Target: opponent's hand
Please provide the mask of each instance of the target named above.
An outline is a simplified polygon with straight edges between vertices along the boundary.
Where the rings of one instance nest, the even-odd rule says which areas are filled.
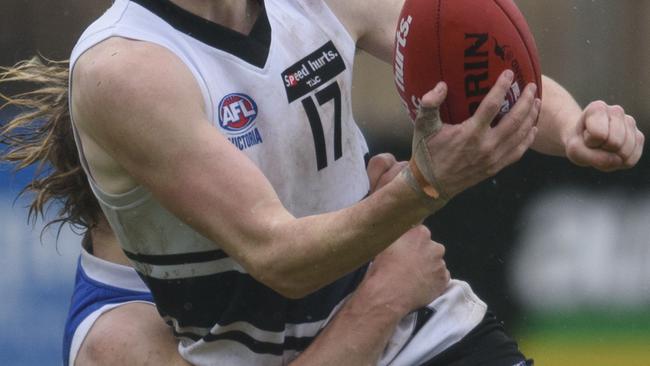
[[[534,126],[540,111],[541,101],[535,97],[536,87],[533,83],[528,85],[511,111],[504,116],[496,127],[489,126],[499,112],[505,97],[513,81],[514,74],[509,70],[504,72],[482,102],[473,116],[461,124],[453,125],[441,123],[438,109],[447,96],[447,86],[441,82],[434,89],[423,96],[419,115],[415,122],[415,127],[412,157],[425,180],[432,185],[444,201],[462,191],[497,173],[506,166],[519,160],[534,141],[537,130]]]
[[[634,118],[626,114],[623,108],[619,106],[610,106],[600,100],[587,105],[574,129],[571,129],[565,142],[567,158],[577,165],[584,166],[590,166],[606,172],[630,168],[636,165],[642,154],[644,142],[644,135],[637,127]]]
[[[394,243],[377,256],[370,267],[360,287],[375,303],[379,303],[395,311],[401,315],[405,315],[428,304],[443,293],[449,283],[450,275],[443,258],[445,251],[444,246],[431,240],[430,232],[425,226],[421,225],[410,230],[403,235]]]
[[[392,154],[388,153],[382,153],[372,157],[368,162],[367,171],[370,184],[370,193],[373,193],[391,181],[404,169],[408,163],[404,161],[398,162]]]

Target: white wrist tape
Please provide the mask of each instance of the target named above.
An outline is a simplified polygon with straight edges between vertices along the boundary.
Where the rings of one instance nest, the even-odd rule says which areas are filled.
[[[449,197],[436,179],[434,168],[427,142],[431,137],[436,135],[443,127],[438,108],[428,108],[420,107],[417,117],[415,121],[415,126],[412,145],[412,156],[409,162],[408,171],[406,175],[409,182],[415,189],[422,192],[431,199],[444,202],[448,201]]]

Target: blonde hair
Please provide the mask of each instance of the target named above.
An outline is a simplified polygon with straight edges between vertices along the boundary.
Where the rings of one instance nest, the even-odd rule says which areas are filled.
[[[61,227],[67,223],[86,232],[96,226],[101,214],[99,206],[91,191],[84,172],[81,167],[74,139],[68,106],[68,81],[69,69],[67,61],[55,61],[36,56],[28,60],[24,60],[11,67],[0,67],[0,87],[11,85],[28,90],[9,96],[0,93],[0,98],[3,103],[0,108],[15,107],[20,113],[12,119],[2,123],[0,130],[0,142],[6,145],[0,156],[0,160],[12,163],[17,171],[36,164],[36,172],[30,183],[21,190],[19,196],[29,193],[34,195],[29,205],[28,219],[35,221],[39,216],[44,218],[46,210],[51,203],[58,202],[62,204],[55,218],[47,223],[45,227],[58,223]]]

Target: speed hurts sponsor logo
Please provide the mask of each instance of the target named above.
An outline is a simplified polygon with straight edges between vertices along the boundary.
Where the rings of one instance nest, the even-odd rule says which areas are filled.
[[[263,142],[261,135],[255,124],[255,121],[258,115],[258,107],[254,100],[248,95],[241,93],[233,93],[225,96],[220,102],[218,107],[219,125],[226,134],[229,141],[241,150],[243,150],[259,144]]]
[[[313,91],[346,70],[345,62],[332,41],[329,41],[322,46],[288,68],[281,75],[289,104]]]
[[[394,77],[396,84],[400,91],[405,92],[404,75],[404,49],[406,48],[411,24],[413,19],[412,16],[409,15],[402,18],[399,23],[399,27],[396,33],[394,67]]]
[[[404,54],[408,41],[408,37],[413,19],[412,15],[405,15],[399,22],[399,26],[396,34],[394,56],[394,80],[396,85],[400,92],[400,98],[407,111],[410,105],[414,106],[416,110],[419,108],[420,103],[420,99],[413,95],[411,95],[410,101],[406,99],[406,91],[404,73],[404,65],[405,59]]]

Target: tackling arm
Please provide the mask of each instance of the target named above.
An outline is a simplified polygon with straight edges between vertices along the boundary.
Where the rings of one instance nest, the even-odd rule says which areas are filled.
[[[532,147],[537,151],[551,155],[564,156],[576,164],[582,166],[591,166],[603,171],[611,171],[634,167],[639,160],[643,151],[644,135],[638,130],[634,118],[626,114],[623,108],[619,106],[611,106],[602,101],[595,101],[582,110],[571,94],[556,82],[545,76],[543,80],[544,96],[538,124],[539,132],[536,140]]]
[[[622,107],[609,105],[601,101],[592,102],[583,111],[570,93],[559,84],[548,77],[542,76],[543,98],[538,124],[538,133],[532,148],[542,153],[559,156],[565,156],[579,166],[591,166],[604,171],[610,171],[634,167],[641,157],[644,143],[644,135],[638,130],[634,118],[626,114]],[[358,46],[383,61],[391,63],[395,38],[396,25],[404,0],[382,0],[355,2],[339,0],[329,0],[328,4],[340,18],[353,37],[358,40]]]
[[[559,156],[566,156],[565,149],[565,142],[568,138],[570,132],[567,124],[560,123],[560,121],[571,120],[577,121],[580,117],[581,111],[580,107],[571,95],[561,86],[556,82],[546,76],[542,76],[543,93],[542,107],[537,125],[539,129],[539,133],[532,147],[537,151],[545,154]]]

